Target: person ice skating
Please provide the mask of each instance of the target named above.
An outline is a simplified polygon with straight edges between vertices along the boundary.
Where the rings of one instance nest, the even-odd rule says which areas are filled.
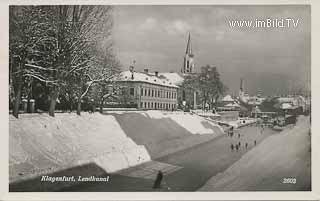
[[[238,145],[240,149],[241,144],[240,141],[238,144]]]
[[[230,129],[230,135],[232,138],[234,131],[233,125]]]
[[[247,150],[248,146],[248,143],[245,143],[245,147]]]
[[[234,145],[232,144],[231,144],[231,149],[232,153],[234,149]]]
[[[254,140],[254,144],[256,147],[256,140]]]
[[[234,147],[236,147],[236,151],[238,152],[239,148],[238,144]]]
[[[160,171],[159,170],[155,181],[153,187],[154,189],[162,187],[161,186],[161,182],[163,178],[163,174],[161,170]]]
[[[238,138],[240,138],[241,134],[240,136],[240,132],[238,135]]]

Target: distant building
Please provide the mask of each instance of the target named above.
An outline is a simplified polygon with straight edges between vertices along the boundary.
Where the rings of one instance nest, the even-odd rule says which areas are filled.
[[[161,75],[157,72],[153,73],[149,73],[147,68],[142,72],[136,72],[133,67],[130,67],[130,70],[128,71],[121,72],[120,76],[116,80],[116,84],[122,88],[122,91],[120,95],[122,102],[132,105],[139,109],[144,109],[175,110],[177,107],[177,91],[179,87],[173,83],[168,79],[165,76]]]
[[[290,110],[300,108],[302,112],[305,112],[307,108],[307,102],[305,97],[298,95],[297,96],[293,96],[281,97],[277,98],[277,104],[275,104],[275,107],[278,108],[285,110]]]
[[[261,105],[262,103],[265,99],[266,98],[262,97],[262,91],[260,90],[258,91],[258,95],[254,96],[250,96],[246,91],[245,93],[244,86],[244,82],[242,78],[240,81],[240,86],[239,97],[240,103],[241,103],[248,106],[253,107],[251,106]]]

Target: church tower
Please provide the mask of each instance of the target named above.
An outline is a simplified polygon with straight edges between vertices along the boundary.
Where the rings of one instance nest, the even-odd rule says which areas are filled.
[[[182,72],[184,74],[194,73],[195,72],[194,55],[192,53],[191,41],[190,32],[189,34],[187,44],[186,52],[185,53],[183,65]]]
[[[243,97],[244,95],[244,83],[242,77],[240,80],[240,86],[239,97]]]

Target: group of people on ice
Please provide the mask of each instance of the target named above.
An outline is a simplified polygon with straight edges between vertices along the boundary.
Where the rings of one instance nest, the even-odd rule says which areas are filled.
[[[242,134],[238,133],[239,142],[234,144],[232,143],[230,146],[232,153],[235,149],[237,153],[241,148],[241,143],[240,141],[241,135]],[[234,128],[233,126],[228,130],[228,134],[227,132],[228,136],[230,136],[231,138],[233,137],[235,133],[234,132]],[[249,144],[247,141],[244,145],[243,143],[244,148],[247,149],[248,149]],[[254,145],[255,147],[257,143],[257,142],[255,139],[253,143]]]

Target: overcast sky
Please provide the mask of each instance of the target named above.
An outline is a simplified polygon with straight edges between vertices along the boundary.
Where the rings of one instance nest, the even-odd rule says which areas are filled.
[[[114,6],[114,22],[113,39],[116,52],[124,68],[127,68],[136,59],[136,71],[148,68],[152,71],[166,72],[171,71],[180,72],[183,62],[183,58],[186,47],[188,32],[191,33],[192,48],[195,56],[195,64],[198,72],[201,66],[208,64],[216,66],[221,74],[224,82],[230,89],[230,93],[238,91],[241,76],[245,81],[245,87],[251,95],[260,89],[265,94],[279,93],[284,92],[297,85],[310,85],[310,59],[311,55],[310,16],[310,7],[306,6],[232,6]],[[299,21],[297,28],[231,28],[228,20],[266,20],[267,18],[276,19],[292,18]]]

